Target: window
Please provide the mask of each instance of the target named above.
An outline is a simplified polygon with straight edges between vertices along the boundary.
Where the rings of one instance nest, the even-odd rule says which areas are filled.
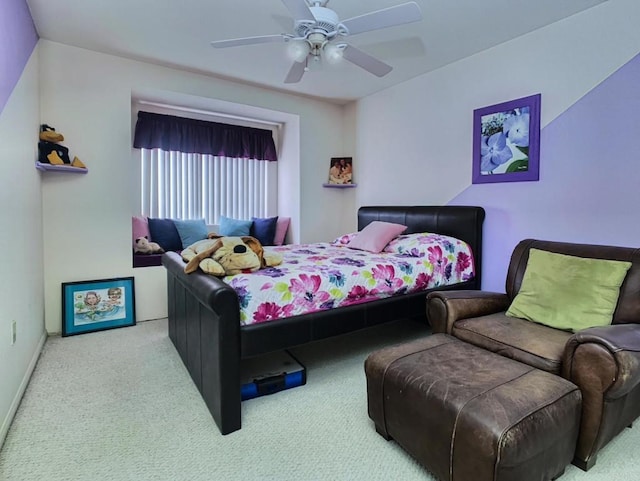
[[[277,164],[272,131],[139,111],[133,148],[140,148],[141,176],[141,214],[150,217],[190,219],[203,218],[210,224],[217,224],[221,215],[234,218],[246,219],[274,215],[277,210]]]
[[[192,153],[168,152],[158,149],[142,149],[140,154],[142,178],[141,186],[142,196],[141,201],[142,215],[150,217],[187,219],[204,218],[208,224],[218,224],[219,215],[247,220],[253,217],[267,217],[276,210],[277,191],[270,186],[276,185],[277,171],[275,162]]]

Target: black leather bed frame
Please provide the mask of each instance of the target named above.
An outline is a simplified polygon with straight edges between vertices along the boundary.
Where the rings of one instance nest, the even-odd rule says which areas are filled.
[[[185,264],[177,253],[171,251],[163,256],[162,262],[167,271],[169,335],[223,435],[241,429],[240,359],[280,350],[402,318],[425,318],[425,298],[428,291],[410,294],[247,326],[240,326],[238,298],[234,290],[220,279],[200,272],[186,275],[183,270]],[[452,236],[468,242],[474,254],[476,277],[470,281],[436,289],[480,289],[482,261],[482,229],[485,213],[481,207],[459,206],[366,206],[358,210],[358,231],[375,220],[404,224],[408,226],[406,233],[431,232]]]

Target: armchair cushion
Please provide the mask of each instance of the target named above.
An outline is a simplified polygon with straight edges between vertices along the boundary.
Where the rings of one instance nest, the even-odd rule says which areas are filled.
[[[572,334],[566,331],[551,329],[543,325],[530,322],[524,319],[507,317],[504,312],[460,320],[453,324],[452,334],[457,338],[488,350],[519,361],[539,369],[555,374],[560,374],[565,346]]]
[[[610,325],[617,303],[621,286],[627,272],[631,266],[630,262],[579,257],[550,252],[532,248],[529,253],[529,257],[520,290],[507,311],[507,316],[517,317],[558,329],[569,330],[575,332],[589,327]]]

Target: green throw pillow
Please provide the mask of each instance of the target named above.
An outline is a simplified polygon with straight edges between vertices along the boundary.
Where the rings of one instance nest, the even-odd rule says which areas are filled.
[[[535,249],[531,249],[521,288],[507,311],[508,316],[522,318],[554,328],[576,332],[589,327],[610,325],[619,295],[620,289],[631,263],[627,262],[577,257]]]

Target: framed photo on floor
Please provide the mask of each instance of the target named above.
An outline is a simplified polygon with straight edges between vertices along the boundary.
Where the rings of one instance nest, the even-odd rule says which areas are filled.
[[[88,281],[68,282],[62,284],[62,336],[67,336],[115,328],[135,325],[135,304],[134,281],[133,277],[117,278]]]
[[[472,184],[486,183],[532,181],[539,181],[540,116],[541,94],[534,95],[474,110]]]

